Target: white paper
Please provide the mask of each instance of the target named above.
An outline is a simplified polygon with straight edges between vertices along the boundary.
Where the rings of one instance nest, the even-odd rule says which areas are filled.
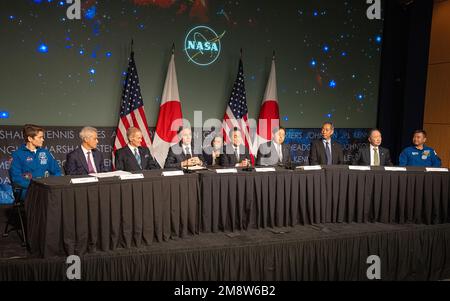
[[[426,168],[426,171],[429,172],[449,172],[449,169],[447,168]]]
[[[276,170],[276,169],[272,167],[269,167],[265,168],[255,168],[255,171],[258,172],[275,172]]]
[[[238,172],[236,168],[233,168],[229,169],[216,169],[216,173],[219,174],[233,173],[237,173]]]
[[[162,176],[166,177],[179,176],[183,176],[184,174],[184,172],[182,171],[167,171],[162,173]]]
[[[184,168],[187,170],[196,171],[201,170],[205,170],[208,169],[202,166],[192,166],[194,167]]]
[[[295,168],[298,169],[302,169],[306,171],[320,170],[323,168],[319,165],[315,165],[313,166],[299,166]]]
[[[93,183],[98,182],[98,178],[94,177],[88,177],[84,178],[77,178],[71,179],[70,183],[72,184],[76,184]]]
[[[371,170],[370,166],[349,166],[349,170],[356,170],[365,171],[369,171]]]
[[[406,167],[385,167],[385,171],[407,171]]]
[[[122,171],[114,171],[114,172],[96,173],[98,174],[93,173],[88,175],[98,178],[104,178],[115,177],[119,177],[123,175],[128,175],[132,174],[130,172]]]
[[[142,174],[130,174],[128,175],[122,175],[120,176],[120,180],[129,180],[140,179],[144,179],[144,175]]]

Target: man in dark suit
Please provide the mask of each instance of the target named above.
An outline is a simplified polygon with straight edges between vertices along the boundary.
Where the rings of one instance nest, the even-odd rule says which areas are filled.
[[[159,169],[159,166],[152,156],[149,149],[141,146],[143,138],[141,130],[134,127],[132,127],[127,130],[128,145],[116,151],[115,163],[115,167],[117,170],[130,171],[128,172],[147,170],[155,169]]]
[[[393,166],[391,159],[389,150],[380,146],[382,142],[382,137],[381,133],[378,129],[374,129],[370,131],[368,141],[369,139],[370,144],[368,147],[364,147],[359,150],[356,156],[353,161],[353,165],[376,166]]]
[[[70,153],[66,156],[65,171],[66,175],[87,175],[93,173],[99,173],[106,172],[109,170],[104,166],[104,162],[102,154],[96,149],[98,142],[98,138],[97,129],[90,127],[84,127],[81,131],[79,135],[82,141],[81,146]]]
[[[220,156],[222,155],[223,147],[223,138],[220,136],[215,136],[213,140],[211,141],[211,145],[203,149],[203,157],[207,166],[216,166],[220,165]]]
[[[280,165],[289,166],[291,165],[291,161],[290,146],[285,144],[284,143],[285,139],[286,131],[283,127],[273,129],[273,140],[266,143],[261,144],[258,150],[257,161],[257,165],[266,166],[271,166]]]
[[[247,167],[251,166],[251,159],[250,154],[248,150],[242,142],[242,138],[240,130],[236,128],[230,132],[231,144],[229,144],[224,147],[224,151],[220,158],[220,165],[223,167]]]
[[[334,126],[331,122],[327,122],[323,124],[321,132],[323,138],[312,142],[309,157],[309,161],[310,165],[339,165],[344,164],[344,159],[343,150],[340,144],[332,140],[332,136],[334,133]]]
[[[192,133],[190,128],[184,128],[179,132],[180,138],[180,143],[175,145],[170,148],[168,155],[166,159],[164,168],[181,168],[183,169],[196,166],[202,166],[204,161],[202,154],[197,154],[194,150],[192,146]]]

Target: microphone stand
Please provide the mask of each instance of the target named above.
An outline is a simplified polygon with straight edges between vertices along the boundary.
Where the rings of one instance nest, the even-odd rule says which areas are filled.
[[[241,170],[248,172],[252,172],[254,170],[253,166],[252,166],[250,161],[248,159],[247,162],[247,166]]]
[[[295,170],[296,168],[294,164],[293,165],[291,161],[290,163],[282,164],[284,163],[279,163],[278,166],[284,168],[288,170]]]
[[[187,165],[183,170],[184,173],[186,174],[190,174],[194,173],[194,171],[189,169],[189,162]],[[191,156],[193,155],[189,154],[190,159],[193,157]]]

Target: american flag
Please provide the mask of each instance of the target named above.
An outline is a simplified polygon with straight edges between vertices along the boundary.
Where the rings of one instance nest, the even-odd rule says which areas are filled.
[[[242,59],[240,59],[238,72],[227,107],[223,123],[223,134],[224,140],[228,143],[230,143],[230,137],[227,136],[231,129],[238,128],[241,132],[246,148],[249,149],[251,155],[253,165],[254,163],[254,155],[252,150],[252,146],[249,129],[248,116],[248,109],[246,97],[246,92],[245,88],[243,64]]]
[[[127,140],[126,131],[131,127],[139,128],[142,132],[143,136],[142,146],[150,148],[151,144],[150,134],[145,114],[144,105],[141,93],[138,75],[134,57],[134,52],[132,51],[130,56],[128,69],[123,91],[119,122],[116,131],[116,136],[112,158],[113,165],[114,163],[115,151],[127,145]]]

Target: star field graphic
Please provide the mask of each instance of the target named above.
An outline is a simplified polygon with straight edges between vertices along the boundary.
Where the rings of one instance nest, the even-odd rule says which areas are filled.
[[[81,20],[69,20],[66,14],[69,5],[66,1],[48,0],[1,0],[0,5],[0,53],[1,71],[0,110],[10,117],[1,120],[3,124],[19,125],[30,122],[46,125],[76,125],[113,126],[117,123],[122,87],[125,78],[131,39],[135,41],[135,56],[141,79],[142,93],[150,126],[155,126],[168,60],[174,43],[181,100],[185,117],[192,120],[195,110],[203,110],[203,118],[222,118],[242,47],[245,67],[249,118],[257,118],[270,68],[272,53],[276,53],[280,114],[283,126],[295,128],[313,128],[328,120],[335,122],[338,128],[368,128],[376,125],[379,70],[382,42],[383,21],[367,20],[366,13],[368,6],[364,0],[291,0],[283,1],[261,0],[230,1],[210,0],[81,0]],[[222,47],[219,59],[208,67],[194,65],[184,53],[183,44],[187,33],[193,28],[202,25],[207,26],[224,35],[221,40]]]

